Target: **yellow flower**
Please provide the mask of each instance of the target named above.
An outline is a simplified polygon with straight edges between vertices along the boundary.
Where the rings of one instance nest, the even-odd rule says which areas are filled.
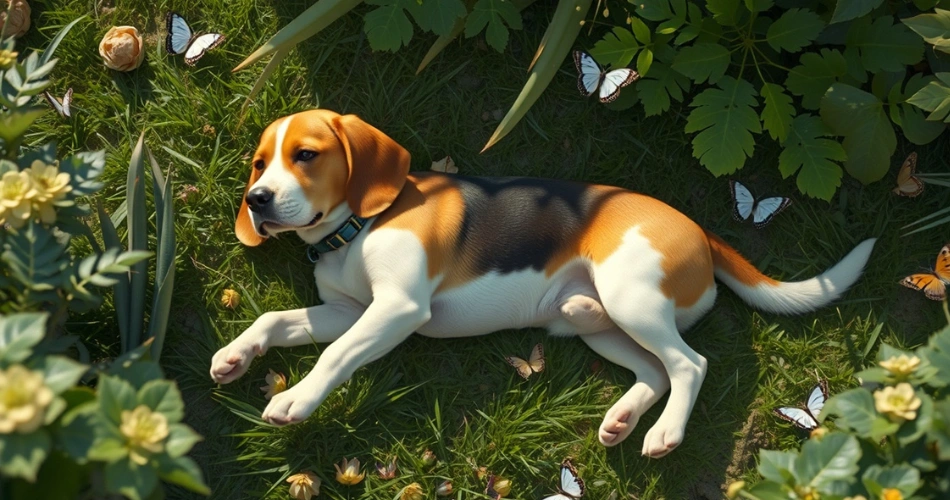
[[[136,28],[132,26],[118,26],[110,29],[104,36],[99,45],[99,52],[106,66],[110,69],[126,72],[138,68],[144,59],[145,55],[142,38]]]
[[[828,432],[828,429],[824,427],[817,427],[810,432],[810,438],[817,440],[821,440]]]
[[[907,420],[914,420],[917,415],[916,411],[921,405],[921,401],[916,395],[912,386],[906,382],[902,382],[896,386],[889,386],[874,392],[875,408],[894,422],[901,423]]]
[[[512,484],[510,480],[499,476],[495,478],[493,487],[494,491],[502,497],[508,496],[511,491],[511,484]]]
[[[335,464],[336,472],[336,480],[340,483],[346,485],[354,485],[359,483],[364,479],[365,473],[360,473],[360,461],[354,458],[351,462],[344,458],[341,465]]]
[[[16,61],[18,53],[12,50],[0,49],[0,70],[4,70],[10,68]]]
[[[286,377],[281,373],[275,372],[269,368],[269,372],[265,377],[266,386],[260,386],[261,391],[265,392],[265,399],[270,400],[273,396],[286,390],[287,386],[287,382]]]
[[[879,365],[889,371],[895,376],[900,379],[903,379],[914,372],[920,366],[921,360],[916,356],[907,356],[905,353],[898,356],[893,356],[886,360],[880,362]]]
[[[726,495],[728,499],[733,499],[737,497],[740,491],[744,489],[745,485],[745,481],[735,481],[730,484],[727,489]]]
[[[0,2],[0,29],[3,33],[4,37],[10,36],[18,38],[24,35],[29,29],[31,25],[30,17],[31,13],[31,6],[24,0],[7,0],[4,2]]]
[[[169,433],[167,418],[162,413],[151,410],[147,405],[140,405],[131,411],[123,410],[121,414],[120,432],[126,438],[131,460],[140,465],[145,465],[148,461],[148,454],[161,452],[164,448],[163,442]]]
[[[20,228],[29,220],[31,212],[31,200],[35,193],[32,183],[32,177],[28,171],[17,172],[8,170],[0,179],[0,223],[8,223],[14,228]]]
[[[867,498],[865,496],[861,495],[857,495],[853,496],[846,497],[842,500],[867,500]]]
[[[420,484],[416,482],[414,482],[405,487],[402,491],[400,495],[400,500],[423,500],[425,499],[423,490]]]
[[[223,293],[221,298],[221,302],[223,306],[231,309],[235,309],[240,303],[240,294],[236,290],[230,289],[226,289]]]
[[[453,486],[450,480],[443,481],[437,488],[436,491],[436,496],[448,496],[452,494],[453,490]]]
[[[23,171],[30,173],[34,195],[32,199],[32,209],[43,223],[48,224],[54,223],[56,219],[56,213],[53,207],[66,196],[71,189],[69,174],[58,170],[58,162],[48,165],[39,160],[35,160],[30,167]]]
[[[881,500],[903,500],[902,494],[899,490],[892,488],[884,488],[881,493]]]
[[[52,390],[45,385],[42,372],[29,370],[22,365],[16,364],[9,367],[6,371],[0,370],[0,434],[21,433],[29,433],[35,431],[43,422],[47,408],[54,398]]]
[[[309,500],[314,496],[318,496],[321,480],[312,472],[308,470],[288,477],[286,481],[290,484],[289,491],[291,496],[296,500]]]

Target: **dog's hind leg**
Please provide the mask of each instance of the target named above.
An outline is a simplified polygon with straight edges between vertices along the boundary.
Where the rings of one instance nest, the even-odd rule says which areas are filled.
[[[663,366],[657,358],[637,344],[631,337],[615,326],[608,330],[580,336],[586,344],[593,350],[611,362],[634,372],[637,378],[636,382],[608,411],[599,430],[599,441],[606,446],[614,446],[626,439],[635,427],[640,417],[662,397],[670,389],[670,381]]]

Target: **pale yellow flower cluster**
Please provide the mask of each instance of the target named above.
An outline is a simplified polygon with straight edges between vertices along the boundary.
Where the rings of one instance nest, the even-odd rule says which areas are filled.
[[[916,394],[912,386],[909,383],[903,382],[893,386],[889,386],[877,391],[873,394],[876,409],[894,423],[901,423],[905,421],[916,419],[917,411],[920,407],[922,403],[920,399]]]
[[[21,171],[7,171],[0,179],[0,224],[8,224],[14,228],[19,228],[32,218],[46,224],[53,224],[56,220],[56,212],[54,208],[66,195],[72,189],[69,174],[59,171],[58,163],[46,164],[40,160],[35,160],[31,166]]]
[[[899,379],[903,379],[915,372],[922,362],[917,356],[907,356],[905,353],[880,362],[879,365],[887,370],[892,374]]]
[[[22,365],[17,364],[11,366],[6,370],[0,370],[0,434],[21,433],[29,433],[35,431],[43,422],[47,408],[54,398],[52,390],[46,386],[42,372],[30,370]]]
[[[169,436],[169,428],[167,418],[162,413],[152,410],[145,405],[140,405],[131,411],[125,410],[121,413],[120,433],[127,439],[127,445],[130,450],[130,459],[140,465],[148,464],[148,455],[155,453],[160,453],[164,448],[164,440]]]
[[[5,49],[0,49],[0,70],[4,70],[9,68],[15,63],[17,59],[18,53],[14,51]]]

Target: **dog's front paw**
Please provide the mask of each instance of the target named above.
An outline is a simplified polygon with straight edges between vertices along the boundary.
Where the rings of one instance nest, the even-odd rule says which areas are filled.
[[[305,396],[300,389],[292,388],[273,397],[262,414],[262,418],[269,423],[274,425],[281,426],[301,422],[310,416],[316,408],[319,402]]]
[[[248,345],[235,341],[220,350],[213,356],[210,371],[211,378],[217,383],[222,384],[226,384],[235,380],[241,376],[247,371],[252,360],[256,356],[262,354],[263,350],[259,344]]]

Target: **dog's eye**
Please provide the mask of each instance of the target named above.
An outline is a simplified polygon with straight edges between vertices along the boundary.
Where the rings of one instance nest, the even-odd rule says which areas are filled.
[[[263,170],[265,167],[265,162],[262,160],[258,160],[254,161],[253,166],[256,170]]]
[[[295,161],[300,162],[306,162],[311,160],[315,158],[318,154],[317,152],[310,150],[302,150],[297,152],[295,157]]]

